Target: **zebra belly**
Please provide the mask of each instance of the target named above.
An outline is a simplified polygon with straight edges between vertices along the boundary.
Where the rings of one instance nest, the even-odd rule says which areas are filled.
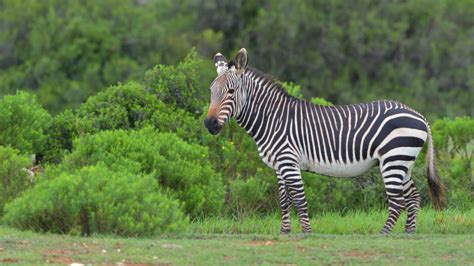
[[[347,163],[325,163],[319,162],[303,163],[300,170],[304,170],[316,173],[330,176],[341,177],[352,177],[360,175],[366,172],[376,165],[378,164],[378,160],[374,158],[373,159],[369,159],[362,161]]]

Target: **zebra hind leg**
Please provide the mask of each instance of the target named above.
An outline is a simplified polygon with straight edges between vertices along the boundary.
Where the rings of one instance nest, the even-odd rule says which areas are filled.
[[[277,171],[278,183],[279,194],[279,198],[282,214],[282,221],[280,231],[280,233],[285,234],[290,233],[291,231],[290,209],[291,205],[291,199],[289,194],[284,180]]]
[[[391,233],[392,229],[399,218],[401,213],[405,207],[405,199],[403,191],[403,180],[408,170],[407,166],[399,165],[392,165],[385,168],[383,167],[382,174],[386,192],[388,199],[388,206],[389,214],[386,222],[384,226],[381,231],[381,234],[387,234]]]
[[[409,234],[411,233],[415,233],[416,229],[417,214],[420,207],[421,198],[416,188],[414,183],[409,174],[407,180],[404,184],[404,196],[406,200],[407,218],[405,228],[405,232]]]

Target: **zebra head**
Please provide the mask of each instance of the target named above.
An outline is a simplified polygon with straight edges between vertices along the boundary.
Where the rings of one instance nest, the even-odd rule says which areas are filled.
[[[243,74],[248,64],[247,53],[244,47],[238,53],[235,59],[235,62],[228,64],[226,59],[222,54],[218,53],[214,56],[214,61],[217,71],[218,76],[216,78],[211,84],[210,88],[211,92],[211,99],[208,113],[204,123],[209,132],[214,135],[220,132],[225,123],[227,123],[231,117],[238,115],[244,104],[245,103],[246,95],[243,84],[244,75]]]

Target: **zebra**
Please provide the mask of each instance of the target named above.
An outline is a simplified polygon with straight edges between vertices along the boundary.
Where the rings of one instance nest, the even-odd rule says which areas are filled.
[[[428,142],[427,159],[428,164],[427,168],[428,182],[433,205],[437,210],[444,207],[444,186],[436,169],[431,130],[426,118],[414,110],[399,102],[387,100],[348,105],[321,106],[290,96],[275,79],[248,65],[248,53],[243,47],[229,64],[226,58],[219,52],[213,57],[218,75],[210,86],[211,98],[207,116],[204,121],[205,126],[212,135],[217,135],[232,116],[255,141],[262,161],[276,172],[281,210],[281,222],[280,233],[290,233],[290,210],[292,203],[296,209],[302,231],[306,233],[312,232],[308,212],[308,205],[305,195],[301,171],[307,171],[329,176],[352,177],[360,175],[378,165],[382,175],[388,202],[388,217],[381,231],[382,234],[390,234],[402,211],[407,210],[405,233],[415,233],[417,214],[420,207],[420,196],[411,177],[411,171],[415,161],[426,141]]]

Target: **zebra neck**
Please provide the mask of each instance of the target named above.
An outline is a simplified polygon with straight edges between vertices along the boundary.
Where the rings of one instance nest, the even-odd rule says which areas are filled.
[[[293,104],[298,100],[287,94],[281,86],[281,85],[262,74],[251,70],[250,72],[245,74],[244,87],[247,93],[247,98],[244,105],[236,118],[239,125],[243,127],[248,133],[258,144],[262,137],[270,132],[277,132],[275,125],[280,123],[287,117],[286,106]]]

